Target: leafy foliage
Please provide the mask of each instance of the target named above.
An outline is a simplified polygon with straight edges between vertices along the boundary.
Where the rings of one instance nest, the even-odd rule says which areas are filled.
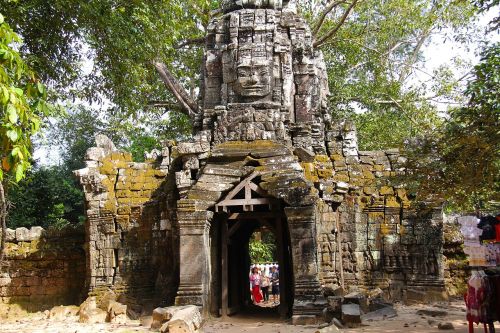
[[[252,263],[261,263],[276,262],[276,241],[273,234],[269,232],[262,232],[262,239],[257,239],[254,234],[249,243],[249,249],[250,259]]]
[[[30,166],[30,161],[32,145],[31,137],[39,131],[42,118],[49,115],[51,110],[46,102],[46,90],[44,85],[38,81],[34,73],[25,63],[15,48],[22,41],[5,21],[4,17],[0,12],[0,139],[1,143],[0,158],[0,219],[1,231],[0,263],[3,259],[3,252],[5,244],[6,220],[8,209],[6,198],[6,189],[4,185],[7,179],[18,182],[22,180]]]
[[[439,121],[438,112],[433,102],[440,100],[460,100],[460,82],[450,74],[450,68],[444,67],[433,73],[426,73],[422,68],[424,47],[429,44],[435,35],[445,35],[446,28],[450,28],[446,38],[460,40],[465,44],[476,36],[471,26],[474,21],[475,9],[470,3],[453,1],[389,1],[367,0],[358,3],[349,17],[329,42],[321,46],[327,63],[331,93],[330,102],[335,119],[353,118],[360,132],[360,146],[362,150],[401,147],[406,139],[417,134],[424,134],[434,129]],[[348,4],[345,3],[329,14],[318,33],[320,35],[334,27]],[[313,26],[316,24],[321,1],[303,0],[303,7]],[[389,125],[392,130],[384,130]]]
[[[470,81],[464,94],[470,98],[467,106],[453,110],[450,114],[450,118],[441,126],[434,136],[420,139],[410,147],[409,152],[411,157],[409,165],[415,179],[416,190],[422,197],[437,196],[448,201],[457,208],[470,209],[474,207],[482,208],[490,201],[500,201],[500,47],[500,43],[487,47],[483,50],[481,62],[474,69],[474,79]]]
[[[58,92],[92,101],[107,99],[114,103],[106,112],[117,127],[130,127],[136,124],[147,124],[153,135],[159,134],[177,138],[189,136],[190,124],[185,118],[174,115],[176,108],[174,99],[163,86],[151,63],[154,59],[165,63],[191,94],[196,94],[200,79],[202,49],[198,43],[189,43],[203,37],[213,10],[218,7],[218,1],[197,0],[189,1],[174,0],[164,1],[57,0],[48,2],[39,0],[14,1],[0,0],[0,6],[8,8],[9,16],[26,39],[24,53],[29,54],[36,69],[48,75],[48,79],[70,89],[58,89]],[[419,72],[419,65],[422,61],[422,49],[433,35],[452,27],[450,37],[466,42],[474,35],[470,28],[475,11],[471,3],[448,0],[436,2],[427,0],[411,1],[392,0],[388,1],[369,0],[353,3],[312,0],[298,0],[299,8],[317,30],[316,39],[332,34],[322,45],[329,72],[332,110],[337,118],[354,117],[363,130],[361,144],[362,149],[401,145],[407,134],[422,133],[435,126],[436,110],[429,102],[429,98],[449,98],[456,90],[458,83],[446,70],[428,74],[427,84],[410,84]],[[405,128],[395,131],[381,131],[385,136],[379,140],[370,140],[375,135],[382,136],[375,128],[384,126],[399,112],[398,124]],[[92,59],[93,69],[83,71],[80,62],[85,59]],[[361,118],[354,115],[360,110],[371,114]],[[323,12],[331,3],[338,3],[331,12]],[[434,96],[428,96],[429,88],[434,90]]]
[[[52,1],[32,0],[22,1],[0,0],[0,8],[6,8],[11,21],[27,41],[22,49],[23,53],[29,55],[30,62],[38,72],[45,73],[45,80],[50,83],[59,96],[82,99],[96,104],[109,99],[113,104],[104,111],[115,120],[114,126],[125,127],[135,124],[155,124],[154,120],[161,118],[163,123],[180,121],[172,126],[182,131],[177,135],[184,136],[190,133],[190,128],[181,117],[164,117],[176,108],[174,98],[166,91],[152,64],[155,59],[171,65],[171,69],[193,93],[200,80],[201,49],[189,47],[175,48],[182,40],[201,36],[207,24],[210,10],[217,8],[217,1],[198,0],[192,1],[163,1],[59,0]],[[83,60],[92,62],[92,68],[82,68]],[[149,107],[158,100],[163,107]]]
[[[16,186],[11,187],[9,193],[9,199],[12,205],[8,218],[8,226],[12,228],[36,226],[49,227],[61,227],[70,224],[77,224],[83,221],[84,217],[84,195],[80,188],[76,186],[75,180],[68,175],[62,173],[59,167],[54,166],[46,167],[36,168],[28,173],[27,177]]]
[[[4,17],[0,13],[0,138],[2,146],[0,153],[1,163],[0,180],[3,180],[5,174],[9,173],[13,175],[15,181],[21,181],[30,165],[29,161],[32,145],[31,136],[39,131],[42,117],[49,115],[50,109],[46,101],[46,90],[43,84],[37,80],[33,71],[28,67],[14,48],[14,44],[19,44],[21,40],[4,20]]]

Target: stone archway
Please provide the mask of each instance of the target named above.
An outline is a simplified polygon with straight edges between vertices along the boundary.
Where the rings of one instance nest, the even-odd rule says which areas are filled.
[[[236,226],[244,224],[243,219],[262,221],[284,228],[281,234],[290,242],[286,245],[289,260],[289,276],[294,276],[289,283],[287,309],[282,308],[281,312],[285,316],[291,316],[295,323],[304,323],[319,319],[326,303],[319,280],[319,271],[317,239],[318,210],[319,198],[313,183],[304,176],[304,171],[291,151],[283,145],[270,141],[258,141],[221,144],[212,149],[211,160],[200,171],[195,182],[177,203],[177,215],[180,239],[180,266],[179,287],[176,299],[176,305],[196,304],[202,307],[205,315],[219,315],[222,311],[222,275],[219,263],[222,257],[222,248],[219,243],[222,236],[221,224],[227,223],[227,234]],[[226,308],[225,314],[231,313],[230,304],[225,300]]]
[[[291,313],[293,301],[293,275],[290,238],[282,201],[272,197],[258,185],[261,176],[258,172],[254,172],[240,183],[221,200],[215,207],[216,212],[214,220],[219,229],[220,237],[216,246],[220,251],[220,259],[211,265],[220,272],[219,286],[216,286],[217,293],[212,295],[212,301],[220,305],[220,313],[223,317],[240,312],[247,306],[250,296],[248,285],[248,270],[250,266],[249,251],[248,245],[251,234],[260,227],[268,227],[276,237],[278,261],[280,269],[280,304],[278,309],[281,317],[288,317]]]

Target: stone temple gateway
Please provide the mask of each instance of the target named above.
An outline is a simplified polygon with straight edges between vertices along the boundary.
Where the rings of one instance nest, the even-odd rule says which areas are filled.
[[[391,184],[391,177],[404,174],[404,159],[397,150],[375,151],[358,151],[356,130],[349,122],[332,122],[327,100],[329,93],[325,63],[319,50],[314,50],[311,29],[287,1],[273,0],[226,1],[223,2],[223,14],[211,21],[207,34],[201,94],[194,117],[195,136],[187,142],[168,142],[145,163],[134,163],[129,154],[118,151],[106,137],[97,137],[97,146],[87,152],[87,167],[76,172],[85,190],[87,211],[86,240],[87,261],[86,285],[90,294],[96,295],[109,288],[132,298],[181,305],[193,304],[202,307],[205,315],[229,315],[243,309],[249,300],[248,281],[248,242],[253,231],[262,226],[269,228],[276,235],[282,280],[280,314],[297,319],[316,319],[326,306],[326,297],[339,287],[364,289],[381,288],[389,299],[407,301],[445,297],[442,261],[442,213],[439,207],[412,204],[404,188]]]

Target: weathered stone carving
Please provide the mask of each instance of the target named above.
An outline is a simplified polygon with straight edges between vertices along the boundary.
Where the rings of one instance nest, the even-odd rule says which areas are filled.
[[[87,152],[87,168],[77,172],[86,192],[88,245],[87,278],[91,292],[110,287],[129,293],[136,289],[143,293],[157,291],[165,299],[178,305],[194,304],[203,307],[203,312],[218,315],[221,302],[221,228],[233,208],[220,209],[219,205],[229,193],[251,176],[257,200],[243,203],[238,209],[246,213],[251,212],[253,206],[265,202],[270,213],[279,218],[270,222],[276,227],[282,249],[280,261],[290,279],[284,283],[282,314],[294,316],[294,322],[308,322],[319,317],[327,302],[322,291],[353,286],[360,288],[382,287],[392,299],[418,298],[424,290],[433,298],[443,297],[442,236],[441,209],[433,207],[414,210],[405,190],[392,184],[390,177],[404,174],[404,159],[397,150],[363,152],[358,149],[356,129],[350,122],[332,123],[327,103],[329,93],[325,62],[320,51],[314,49],[311,31],[304,20],[297,15],[292,1],[268,0],[222,1],[223,13],[212,20],[208,26],[200,103],[189,108],[196,111],[194,138],[183,143],[166,142],[161,152],[155,152],[153,161],[143,164],[135,163],[100,137],[98,145]],[[244,302],[234,292],[232,302]]]

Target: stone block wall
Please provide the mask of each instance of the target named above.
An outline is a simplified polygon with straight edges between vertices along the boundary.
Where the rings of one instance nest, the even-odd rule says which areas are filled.
[[[125,294],[144,302],[156,296],[163,301],[173,300],[176,288],[178,259],[176,217],[173,211],[178,194],[176,190],[174,177],[167,177],[170,163],[170,150],[166,146],[162,165],[156,162],[162,152],[153,152],[148,162],[136,164],[129,153],[117,151],[112,143],[106,137],[96,137],[97,147],[89,149],[86,158],[86,168],[76,172],[84,188],[87,212],[86,235],[87,267],[87,285],[90,295],[98,296],[109,287],[119,294]]]
[[[464,252],[464,238],[460,231],[460,226],[455,217],[445,219],[444,228],[444,243],[443,247],[444,261],[444,273],[446,288],[450,296],[458,297],[462,298],[467,290],[467,282],[470,277],[471,270],[467,256]]]
[[[380,287],[385,290],[388,298],[398,300],[418,298],[426,291],[437,299],[445,298],[443,279],[443,218],[441,208],[434,204],[419,204],[410,200],[406,190],[398,184],[397,178],[405,175],[404,165],[406,161],[397,148],[383,151],[358,151],[356,130],[349,122],[334,125],[326,134],[328,155],[305,156],[299,151],[294,151],[299,157],[307,179],[315,184],[323,203],[318,206],[319,213],[318,236],[318,260],[321,266],[320,278],[323,285],[329,287],[340,285],[343,279],[345,286]]]
[[[79,304],[85,294],[84,290],[85,260],[84,242],[85,238],[83,228],[78,229],[68,228],[61,231],[45,230],[40,227],[32,227],[31,229],[19,228],[15,230],[7,229],[4,261],[0,265],[0,304],[17,304],[29,311],[45,310],[57,305]]]

